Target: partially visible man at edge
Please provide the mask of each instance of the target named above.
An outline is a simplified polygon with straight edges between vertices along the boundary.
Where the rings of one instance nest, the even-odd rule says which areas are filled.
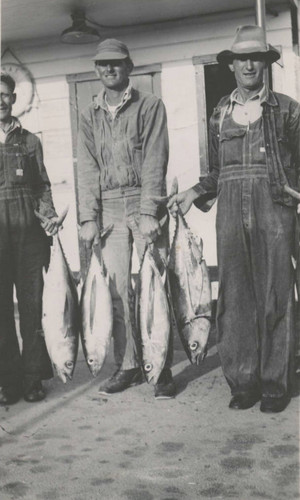
[[[165,186],[165,179],[168,160],[168,138],[166,112],[162,101],[155,96],[133,88],[129,80],[133,66],[127,46],[119,40],[107,39],[99,44],[94,59],[96,72],[104,87],[94,102],[83,111],[80,122],[78,149],[78,174],[79,208],[81,227],[80,236],[89,248],[99,240],[99,228],[113,224],[112,230],[105,239],[102,245],[102,256],[110,278],[110,289],[113,301],[114,322],[113,327],[114,353],[117,370],[112,377],[103,383],[99,389],[100,394],[109,395],[141,383],[143,376],[137,356],[134,340],[134,320],[132,306],[131,272],[132,246],[134,241],[140,260],[143,255],[146,243],[154,243],[161,256],[166,258],[167,244],[167,223],[162,231],[159,224],[157,204],[151,201],[151,196],[164,194]],[[161,399],[171,398],[175,396],[175,386],[171,375],[172,347],[171,340],[164,369],[155,387],[155,397]]]
[[[51,363],[46,349],[41,326],[43,281],[42,274],[43,267],[48,267],[50,254],[50,241],[45,232],[53,236],[58,230],[58,220],[53,204],[49,179],[44,165],[41,143],[35,135],[22,128],[18,119],[12,116],[12,107],[16,100],[15,82],[10,75],[2,72],[0,78],[0,250],[0,405],[9,405],[17,402],[23,394],[25,401],[34,402],[45,399],[45,392],[41,381],[53,377]],[[15,284],[20,321],[20,332],[22,339],[22,355],[20,351],[16,333],[14,315],[13,288]],[[40,225],[33,211],[38,211],[49,219]]]
[[[284,185],[299,189],[300,156],[300,105],[288,96],[271,91],[263,82],[263,74],[269,62],[273,63],[281,56],[273,46],[265,44],[263,29],[255,26],[242,26],[237,31],[231,50],[223,51],[217,55],[218,62],[228,64],[236,79],[237,87],[232,94],[221,99],[214,111],[210,121],[210,172],[207,177],[191,188],[170,198],[168,206],[174,216],[180,208],[183,214],[188,211],[193,203],[200,209],[206,201],[218,196],[216,227],[219,274],[219,294],[217,310],[217,343],[224,374],[233,394],[229,406],[233,409],[248,409],[261,399],[260,410],[264,412],[279,412],[285,409],[290,399],[293,382],[296,327],[294,309],[294,274],[292,259],[297,213],[295,199],[285,192]]]

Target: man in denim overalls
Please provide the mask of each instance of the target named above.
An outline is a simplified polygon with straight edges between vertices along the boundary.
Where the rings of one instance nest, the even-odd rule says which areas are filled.
[[[2,73],[0,77],[0,319],[0,404],[4,405],[16,403],[23,394],[25,401],[32,402],[43,400],[46,395],[40,380],[52,378],[52,369],[41,330],[42,296],[43,287],[42,268],[48,265],[50,253],[49,240],[45,231],[53,235],[57,230],[57,218],[53,204],[49,180],[43,162],[42,148],[38,138],[23,128],[18,120],[12,116],[12,107],[16,99],[14,80],[8,74]],[[15,284],[20,320],[20,331],[22,339],[22,354],[20,354],[14,319],[13,287]],[[41,225],[34,213],[34,208],[50,220]]]
[[[179,206],[183,214],[188,211],[193,202],[199,208],[203,207],[205,201],[218,195],[218,204],[216,225],[219,274],[219,294],[217,312],[217,336],[218,348],[224,373],[233,394],[229,406],[233,409],[248,409],[261,399],[261,412],[278,412],[284,410],[290,399],[294,359],[295,339],[294,289],[295,277],[292,261],[295,237],[296,209],[297,202],[286,191],[286,186],[299,190],[300,150],[300,107],[297,102],[285,95],[273,92],[263,84],[263,73],[268,63],[278,60],[280,55],[275,48],[265,43],[263,30],[256,26],[242,26],[237,31],[231,51],[222,51],[217,58],[220,63],[227,63],[235,75],[237,87],[231,95],[221,99],[210,120],[210,174],[194,187],[169,199],[169,207],[175,216]]]
[[[168,137],[166,113],[162,101],[152,94],[133,88],[129,79],[133,66],[127,46],[119,40],[107,39],[99,44],[94,60],[96,72],[104,87],[93,103],[84,110],[80,119],[78,150],[78,174],[79,208],[81,226],[81,237],[89,249],[99,238],[99,228],[114,224],[112,229],[102,245],[103,260],[110,277],[110,290],[112,295],[114,320],[113,329],[114,351],[117,372],[98,389],[101,394],[108,395],[121,391],[142,382],[142,374],[135,347],[134,334],[135,323],[132,305],[131,266],[133,242],[141,260],[147,243],[155,242],[157,254],[166,259],[168,239],[167,224],[161,229],[157,204],[150,198],[154,195],[159,196],[165,192],[165,179],[168,160]],[[155,389],[155,398],[166,399],[175,397],[175,387],[171,373],[172,353],[172,346],[170,341],[166,362]]]

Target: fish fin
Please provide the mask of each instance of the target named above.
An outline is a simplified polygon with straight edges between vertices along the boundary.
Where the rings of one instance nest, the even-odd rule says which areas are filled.
[[[168,219],[168,214],[165,214],[159,221],[160,228],[161,226],[162,228],[167,221]]]
[[[69,210],[69,205],[67,205],[58,218],[57,223],[58,226],[61,226]]]
[[[67,337],[70,328],[69,323],[69,313],[70,311],[68,298],[68,294],[67,293],[65,298],[64,313],[64,324],[67,325],[65,337]]]
[[[178,178],[175,176],[172,183],[169,198],[174,195],[178,193]]]
[[[155,275],[153,271],[151,277],[151,278],[149,286],[149,299],[148,303],[147,324],[147,332],[149,337],[151,337],[151,333],[153,321],[154,307],[155,286]]]
[[[66,294],[65,300],[64,311],[64,324],[66,325],[66,329],[65,338],[73,336],[73,328],[70,322],[71,308],[70,304],[73,300],[73,298],[72,291],[69,289]]]
[[[110,276],[107,271],[106,269],[105,273],[105,277],[104,275],[105,281],[108,287],[110,286]]]
[[[286,184],[285,186],[284,184],[284,191],[297,200],[299,200],[300,202],[300,192],[297,191],[291,188]]]
[[[91,290],[90,309],[90,331],[92,332],[93,329],[94,317],[96,305],[96,276],[94,276],[92,281]]]
[[[100,231],[100,237],[101,239],[107,236],[107,235],[113,228],[114,224],[111,224],[107,226]]]
[[[45,279],[47,275],[47,272],[44,266],[42,269],[43,280],[45,283]]]

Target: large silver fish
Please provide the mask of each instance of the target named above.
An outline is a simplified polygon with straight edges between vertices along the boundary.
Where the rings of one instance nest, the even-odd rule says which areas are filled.
[[[112,335],[113,323],[113,305],[108,283],[108,276],[106,276],[103,265],[96,254],[94,248],[92,252],[90,263],[87,275],[83,286],[80,304],[82,320],[82,332],[81,336],[83,349],[84,354],[89,368],[94,377],[98,375],[104,363],[109,348]]]
[[[147,246],[141,265],[136,292],[137,310],[137,345],[140,357],[142,361],[143,370],[148,383],[156,384],[163,368],[165,364],[168,349],[170,332],[170,325],[169,308],[165,285],[166,270],[165,268],[162,277],[154,258],[151,247]]]
[[[46,344],[49,356],[56,371],[61,380],[66,383],[67,378],[72,379],[78,352],[78,348],[80,325],[80,319],[77,288],[73,277],[64,254],[58,232],[53,238],[49,268],[44,274],[43,306],[42,317],[42,325],[45,337]]]
[[[203,246],[202,239],[198,245],[183,216],[179,210],[176,220],[176,226],[170,252],[168,265],[170,290],[177,327],[183,346],[191,362],[198,364],[204,359],[211,325],[211,286],[207,266],[202,254]],[[173,193],[178,191],[177,183],[173,183]]]

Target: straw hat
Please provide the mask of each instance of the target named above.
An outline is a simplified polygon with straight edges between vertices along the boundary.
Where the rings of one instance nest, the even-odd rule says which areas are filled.
[[[272,63],[276,61],[280,58],[280,54],[278,50],[270,44],[266,44],[265,40],[264,31],[260,26],[245,25],[238,28],[232,45],[231,50],[225,50],[220,52],[217,56],[217,61],[220,63],[224,63],[228,64],[232,62],[235,56],[253,54],[260,54],[264,55],[266,60]]]

